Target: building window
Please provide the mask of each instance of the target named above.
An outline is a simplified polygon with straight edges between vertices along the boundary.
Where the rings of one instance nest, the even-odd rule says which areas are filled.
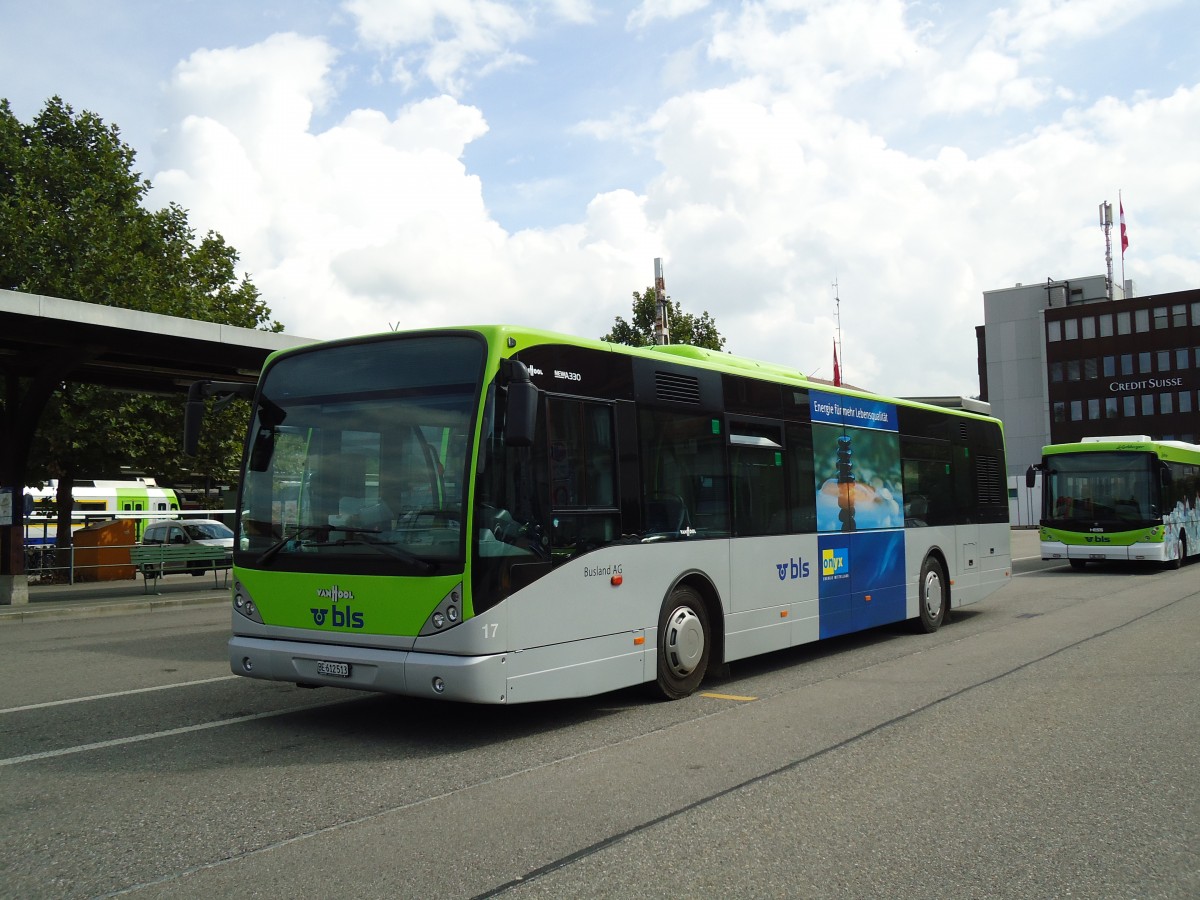
[[[1172,327],[1185,327],[1187,324],[1187,309],[1186,305],[1180,304],[1172,307]]]
[[[1132,417],[1136,416],[1136,397],[1132,395],[1128,395],[1123,398],[1123,411],[1125,417]]]
[[[1081,320],[1081,335],[1082,339],[1091,339],[1096,337],[1096,326],[1094,317],[1086,317]]]
[[[1047,336],[1047,342],[1057,342],[1061,340],[1061,324],[1058,320],[1046,322]]]
[[[1141,414],[1144,416],[1154,416],[1154,398],[1152,394],[1141,395]]]
[[[1053,415],[1055,423],[1061,423],[1066,421],[1065,414],[1065,404],[1061,401],[1055,401],[1053,407]]]
[[[1167,307],[1158,307],[1154,309],[1154,326],[1156,330],[1161,329],[1166,329],[1169,325],[1169,311]]]
[[[1171,368],[1171,352],[1167,350],[1157,351],[1157,363],[1159,372],[1168,372]]]
[[[1103,373],[1104,377],[1113,377],[1116,373],[1116,360],[1114,356],[1105,356],[1103,359]]]
[[[1161,414],[1166,415],[1174,413],[1173,404],[1174,395],[1171,393],[1163,393],[1159,395],[1159,410]]]
[[[1194,347],[1193,349],[1194,365],[1195,367],[1200,368],[1200,347]]]
[[[1190,351],[1186,348],[1180,348],[1176,350],[1176,368],[1180,370],[1185,370],[1189,368]]]
[[[1063,321],[1064,335],[1064,340],[1077,340],[1079,337],[1079,324],[1077,319],[1067,319]]]
[[[1094,380],[1098,378],[1098,368],[1096,358],[1088,358],[1083,361],[1084,368],[1083,372],[1085,380]]]
[[[1119,407],[1118,398],[1112,397],[1107,397],[1105,400],[1105,414],[1106,418],[1116,418],[1119,414]]]
[[[1193,326],[1200,326],[1200,302],[1195,302],[1191,304],[1191,317]]]
[[[1071,403],[1071,421],[1083,421],[1083,408],[1081,400],[1073,400]]]
[[[1101,337],[1110,337],[1113,333],[1113,323],[1112,314],[1104,314],[1099,317],[1099,332]]]
[[[1088,418],[1091,420],[1100,420],[1100,400],[1097,398],[1092,398],[1088,400]]]
[[[1138,372],[1141,374],[1147,374],[1151,372],[1151,353],[1148,351],[1138,353]]]
[[[1080,380],[1080,360],[1071,360],[1067,362],[1067,381],[1076,382]]]
[[[1143,309],[1135,310],[1135,329],[1138,333],[1149,331],[1149,310]]]
[[[1064,375],[1063,364],[1060,362],[1052,362],[1050,365],[1050,379],[1051,383],[1062,383]]]
[[[1190,391],[1181,391],[1178,396],[1178,412],[1182,414],[1192,413],[1192,399]]]
[[[1129,375],[1133,374],[1133,359],[1132,354],[1122,354],[1120,358],[1121,362],[1121,375]]]
[[[1118,335],[1130,334],[1130,315],[1128,311],[1117,313],[1117,317]]]

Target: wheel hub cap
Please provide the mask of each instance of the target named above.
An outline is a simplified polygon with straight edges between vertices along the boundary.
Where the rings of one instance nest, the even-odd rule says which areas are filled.
[[[704,634],[701,621],[691,609],[681,608],[675,611],[668,621],[665,646],[668,665],[676,675],[686,676],[692,673],[699,664],[704,652]]]

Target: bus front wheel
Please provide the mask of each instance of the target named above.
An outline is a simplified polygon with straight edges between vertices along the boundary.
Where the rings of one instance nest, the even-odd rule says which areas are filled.
[[[943,566],[934,556],[928,556],[922,565],[919,583],[919,615],[916,621],[919,631],[926,633],[934,633],[945,621],[949,604],[949,588]]]
[[[686,586],[679,586],[667,597],[660,613],[658,636],[656,694],[665,699],[672,700],[684,698],[695,691],[706,673],[710,655],[711,637],[707,610],[702,599],[696,591]]]

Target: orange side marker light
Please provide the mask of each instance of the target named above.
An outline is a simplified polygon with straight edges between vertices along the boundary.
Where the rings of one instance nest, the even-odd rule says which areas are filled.
[[[640,646],[644,645],[645,641],[645,636],[636,636],[633,642],[635,646]]]
[[[610,581],[611,585],[616,586],[620,586],[623,582],[623,576],[620,574],[615,574],[611,576]]]

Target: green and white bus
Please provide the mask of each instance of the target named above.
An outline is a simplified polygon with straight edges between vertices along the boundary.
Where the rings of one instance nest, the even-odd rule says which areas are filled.
[[[664,698],[684,698],[717,665],[887,623],[911,620],[920,631],[936,631],[953,608],[975,603],[1009,582],[1011,565],[1002,427],[990,417],[816,384],[797,371],[685,346],[639,349],[505,325],[383,334],[283,350],[267,359],[257,387],[199,382],[191,388],[186,443],[195,441],[206,396],[240,392],[254,403],[241,482],[232,586],[231,670],[247,677],[485,703],[513,703],[589,695],[644,683]]]
[[[1027,483],[1032,486],[1038,470],[1042,473],[1041,557],[1046,560],[1065,559],[1074,567],[1081,570],[1088,561],[1124,560],[1161,562],[1177,568],[1189,557],[1200,553],[1200,446],[1176,441],[1154,441],[1145,435],[1084,438],[1078,442],[1044,446],[1042,462],[1027,471]]]

